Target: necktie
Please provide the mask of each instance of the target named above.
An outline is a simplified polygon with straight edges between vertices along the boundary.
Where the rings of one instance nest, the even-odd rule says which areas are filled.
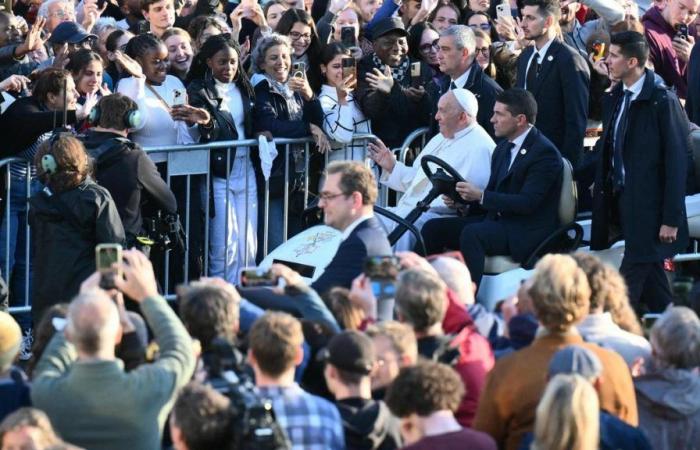
[[[620,99],[620,104],[619,119],[616,126],[614,138],[613,157],[613,178],[615,190],[624,186],[624,176],[623,153],[624,140],[627,124],[628,113],[631,101],[632,91],[628,90],[624,90],[624,97]]]
[[[450,88],[448,89],[452,90],[457,89],[457,87],[454,81],[451,81],[450,86]]]
[[[531,91],[534,85],[540,70],[539,53],[535,51],[529,67],[526,74],[526,89]]]
[[[506,145],[507,156],[504,162],[499,169],[500,169],[498,176],[498,182],[499,184],[508,173],[511,166],[512,152],[513,148],[515,147],[515,143],[509,142]]]

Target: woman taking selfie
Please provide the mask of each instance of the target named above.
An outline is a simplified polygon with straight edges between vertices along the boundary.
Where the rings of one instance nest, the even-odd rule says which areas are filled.
[[[314,21],[308,12],[300,9],[289,9],[282,16],[279,21],[275,30],[278,33],[289,37],[291,41],[292,52],[291,59],[292,67],[298,64],[302,64],[308,82],[312,89],[316,92],[320,89],[321,83],[319,64],[320,44]]]
[[[213,209],[210,213],[209,276],[223,278],[232,283],[236,283],[240,269],[254,265],[257,248],[258,182],[262,180],[258,153],[256,148],[238,147],[229,149],[212,149],[210,165],[212,177]],[[188,79],[188,92],[191,106],[205,108],[213,119],[211,123],[199,126],[201,138],[200,142],[212,142],[250,139],[253,135],[252,125],[253,89],[240,64],[239,46],[223,34],[207,38],[194,61]]]
[[[342,160],[364,160],[364,142],[359,142],[353,146],[353,135],[361,133],[371,133],[370,122],[364,115],[355,100],[353,93],[356,83],[356,72],[355,61],[351,54],[350,50],[339,43],[333,43],[325,46],[321,54],[321,70],[324,80],[319,98],[324,114],[323,129],[333,142],[333,150],[329,155],[329,161]],[[342,150],[343,144],[348,146]]]

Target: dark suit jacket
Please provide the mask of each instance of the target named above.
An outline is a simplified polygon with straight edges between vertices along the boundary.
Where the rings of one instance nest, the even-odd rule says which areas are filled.
[[[484,128],[491,137],[495,138],[493,126],[490,120],[492,116],[496,98],[503,90],[497,82],[483,72],[478,63],[474,62],[471,67],[470,74],[464,86],[457,86],[468,90],[474,94],[478,102],[477,122]],[[436,135],[439,131],[439,127],[437,122],[434,118],[437,110],[437,104],[441,96],[449,90],[451,81],[450,76],[444,76],[440,79],[439,84],[432,81],[429,90],[433,104],[433,114],[431,114],[431,134]]]
[[[482,208],[487,211],[486,220],[500,221],[506,229],[509,247],[513,258],[517,261],[522,261],[539,243],[559,226],[558,211],[558,201],[561,189],[563,164],[559,150],[534,126],[528,134],[510,169],[507,168],[511,157],[507,140],[497,145],[492,158],[490,179],[484,193]]]
[[[334,257],[321,276],[311,284],[312,288],[322,295],[334,287],[344,287],[349,289],[354,278],[362,273],[365,258],[369,256],[385,256],[393,253],[384,229],[377,219],[373,217],[360,223],[340,245]]]
[[[684,201],[687,170],[688,123],[677,96],[662,85],[656,84],[653,72],[647,69],[644,84],[639,96],[630,105],[627,130],[624,137],[623,160],[625,171],[625,184],[621,199],[620,219],[622,223],[622,234],[625,240],[625,257],[631,262],[656,262],[683,251],[688,242],[688,228]],[[620,84],[603,98],[603,118],[602,153],[596,173],[591,236],[591,249],[607,248],[616,236],[612,235],[611,223],[616,222],[612,216],[615,199],[612,192],[612,131],[614,124],[616,107],[622,94],[622,85]],[[662,224],[678,228],[677,240],[672,243],[661,243],[657,235]]]
[[[543,58],[539,76],[533,86],[528,87],[537,100],[538,108],[536,124],[539,129],[576,168],[583,151],[583,141],[587,125],[587,121],[590,75],[588,65],[575,49],[555,39],[551,44],[546,54]],[[525,88],[527,65],[535,49],[531,45],[519,56],[516,87]]]

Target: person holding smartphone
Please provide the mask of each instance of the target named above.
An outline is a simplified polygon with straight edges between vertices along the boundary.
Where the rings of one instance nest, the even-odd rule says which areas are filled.
[[[365,159],[364,142],[353,143],[354,134],[371,133],[371,121],[365,117],[354,98],[354,89],[357,81],[356,76],[356,62],[351,53],[343,44],[333,43],[326,46],[321,53],[321,71],[324,77],[324,81],[319,98],[324,115],[323,129],[334,142],[332,146],[333,150],[329,155],[329,160],[332,161],[344,159],[361,161]]]

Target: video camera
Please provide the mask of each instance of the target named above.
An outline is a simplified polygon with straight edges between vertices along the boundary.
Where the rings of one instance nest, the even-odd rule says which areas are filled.
[[[290,450],[291,446],[283,430],[277,421],[270,401],[261,398],[250,376],[242,367],[241,358],[237,357],[237,353],[232,344],[222,338],[217,338],[211,343],[210,350],[203,354],[203,361],[208,373],[207,383],[230,399],[232,407],[235,411],[235,426],[238,431],[235,449],[242,450]]]
[[[154,216],[144,218],[143,225],[146,234],[153,242],[153,246],[164,251],[173,250],[184,252],[186,248],[186,236],[178,215],[169,213],[164,213],[159,209]]]

